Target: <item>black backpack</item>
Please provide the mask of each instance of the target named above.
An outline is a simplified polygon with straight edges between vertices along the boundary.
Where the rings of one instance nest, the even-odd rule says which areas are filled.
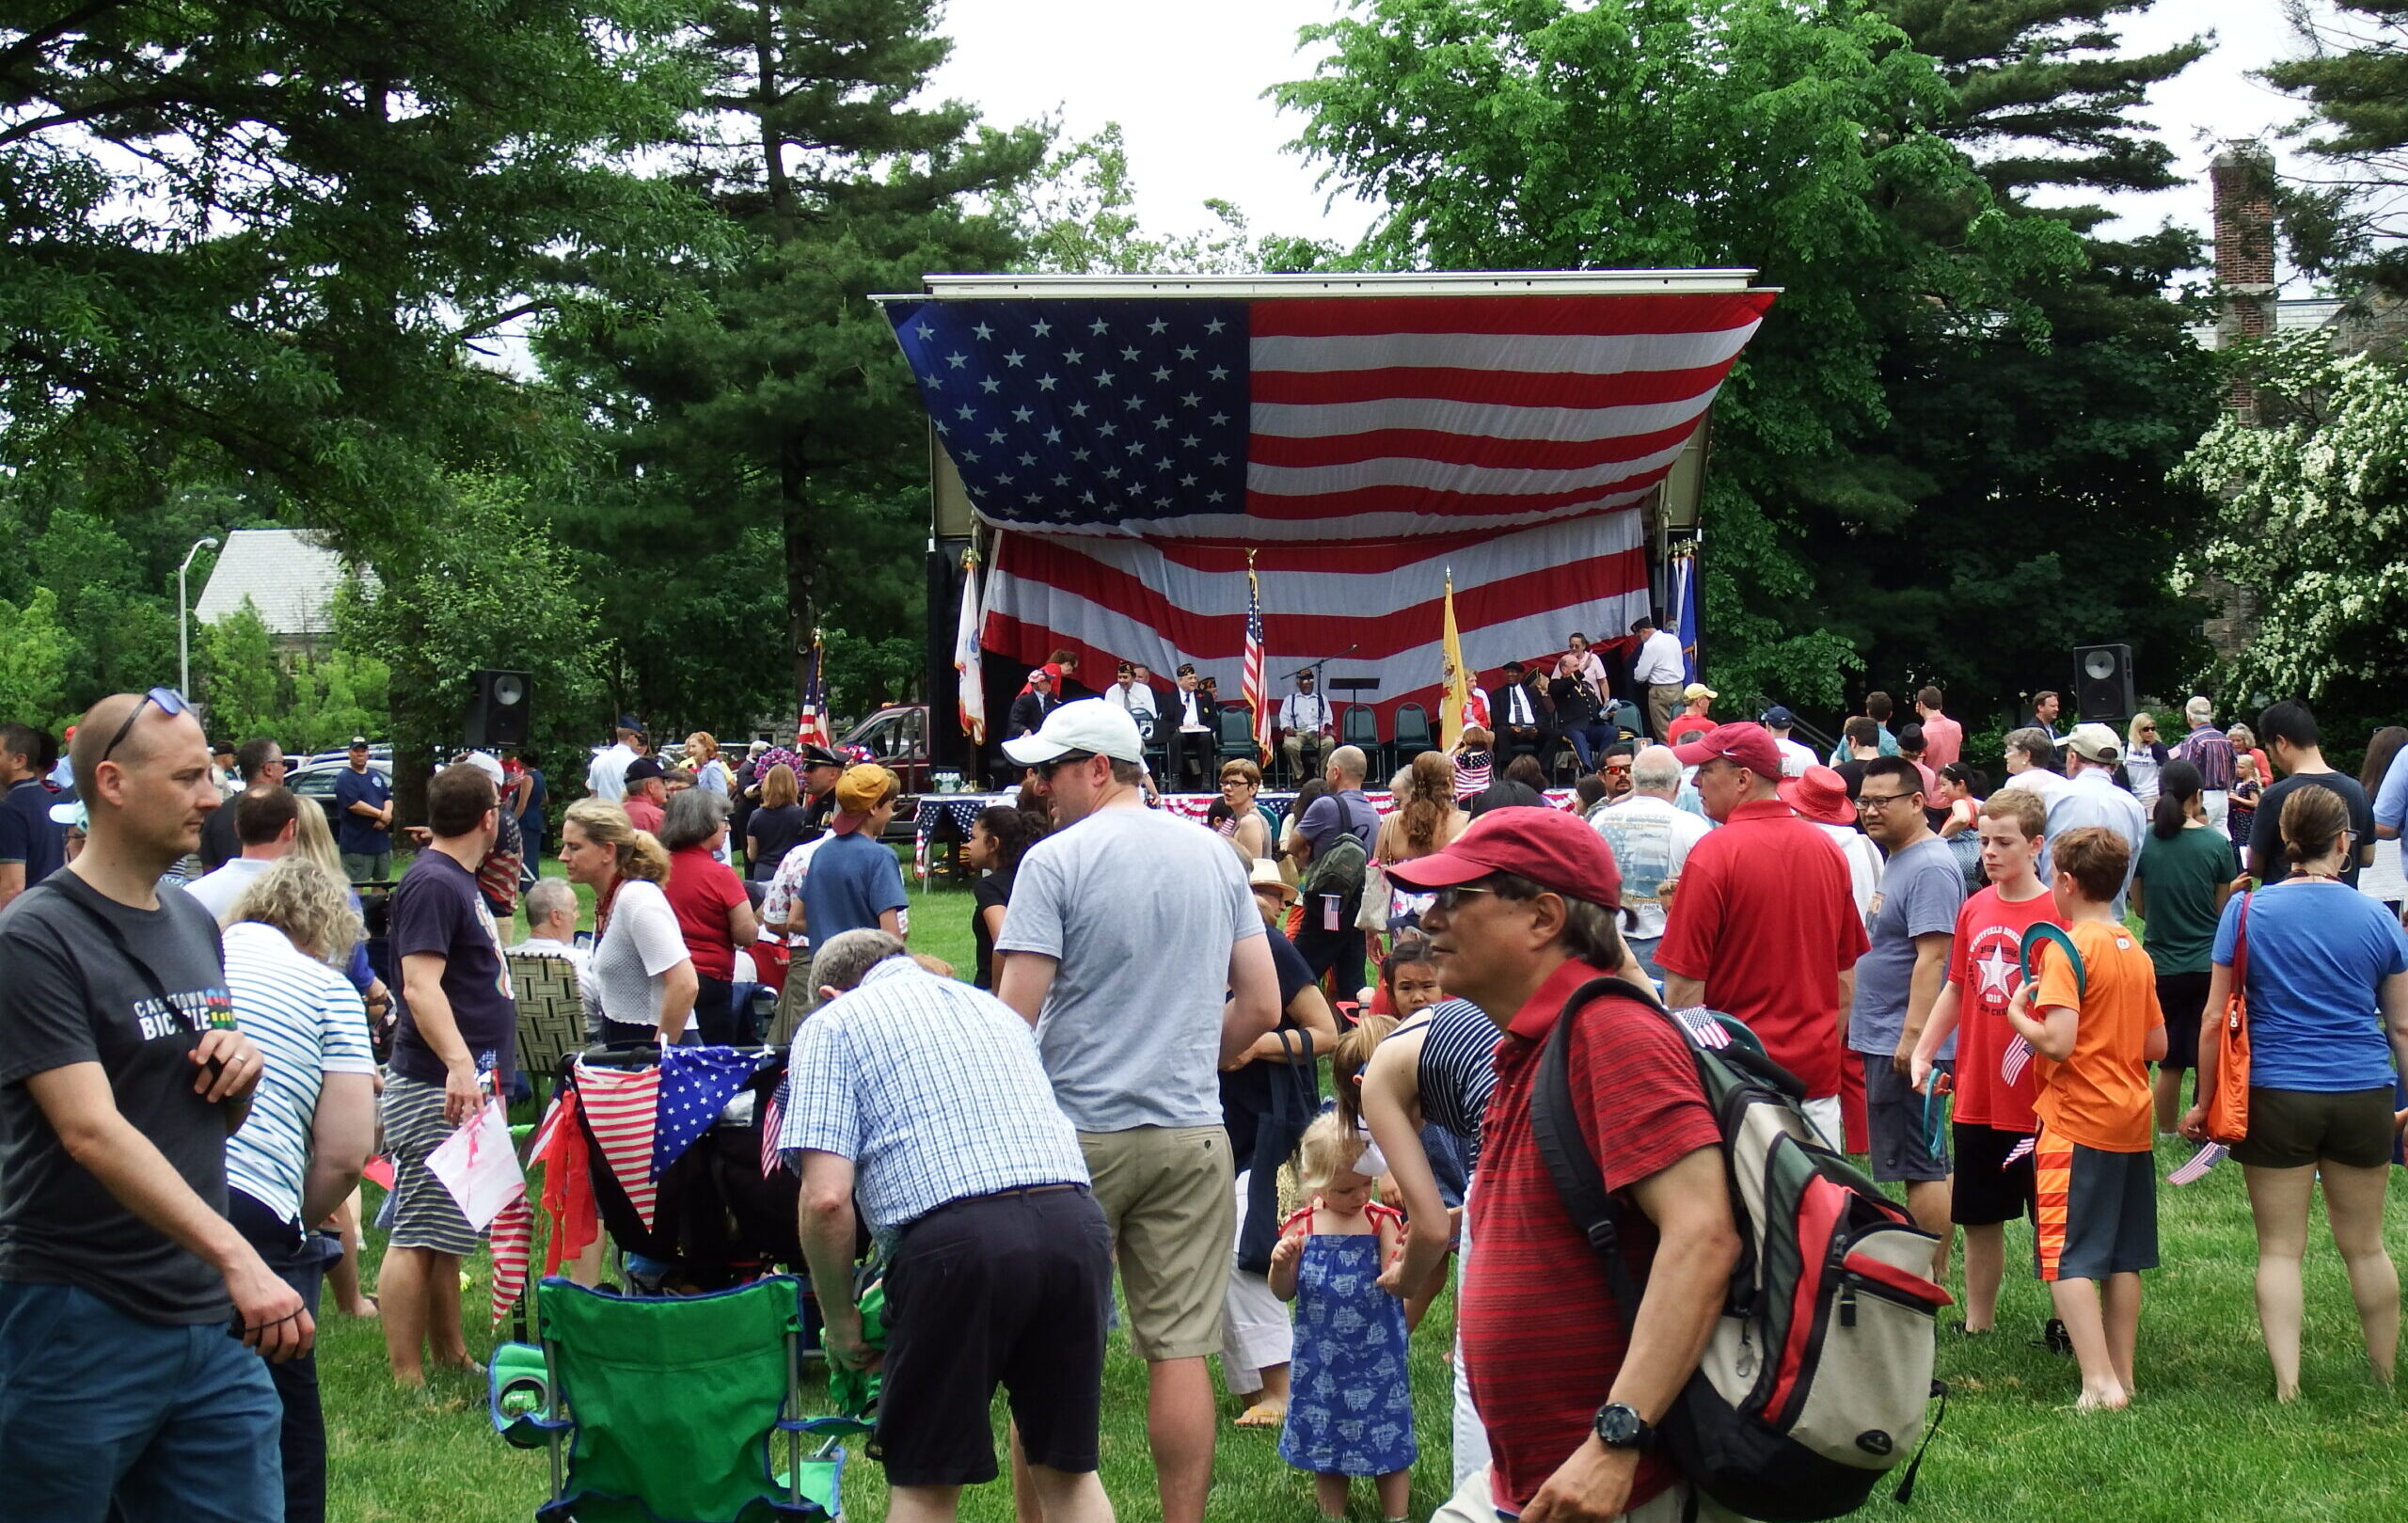
[[[1625,1220],[1576,1124],[1568,1071],[1569,1035],[1580,1011],[1602,995],[1622,994],[1675,1027],[1692,1051],[1703,1089],[1721,1131],[1733,1215],[1743,1244],[1719,1320],[1701,1363],[1659,1424],[1659,1438],[1681,1473],[1714,1501],[1762,1523],[1813,1523],[1854,1512],[1918,1440],[1929,1441],[1924,1414],[1946,1388],[1933,1379],[1937,1309],[1951,1297],[1926,1277],[1936,1240],[1816,1134],[1802,1113],[1803,1088],[1736,1019],[1703,1010],[1667,1011],[1652,992],[1615,978],[1597,978],[1572,993],[1544,1048],[1530,1104],[1533,1136],[1571,1217],[1603,1259],[1616,1312],[1627,1327],[1642,1296],[1618,1243]],[[1894,1495],[1909,1501],[1923,1454],[1918,1448]]]

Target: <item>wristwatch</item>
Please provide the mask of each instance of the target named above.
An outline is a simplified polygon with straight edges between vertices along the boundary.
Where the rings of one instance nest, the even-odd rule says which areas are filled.
[[[1636,1409],[1618,1401],[1600,1407],[1595,1415],[1593,1428],[1596,1437],[1608,1448],[1622,1450],[1642,1450],[1652,1445],[1656,1431],[1641,1418]]]

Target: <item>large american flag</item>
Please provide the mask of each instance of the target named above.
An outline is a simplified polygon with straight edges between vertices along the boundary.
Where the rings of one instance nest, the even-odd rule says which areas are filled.
[[[824,649],[816,631],[809,658],[808,674],[799,719],[797,746],[815,744],[824,747],[833,747],[828,719],[824,674]]]
[[[1690,441],[1773,296],[1770,292],[1632,294],[895,300],[887,308],[929,413],[983,521],[998,532],[986,590],[985,645],[1030,664],[1067,645],[1093,671],[1131,658],[1166,673],[1186,659],[1230,686],[1243,684],[1249,550],[1257,555],[1271,670],[1336,656],[1330,674],[1376,677],[1383,707],[1437,697],[1440,584],[1451,564],[1467,658],[1479,671],[1560,649],[1568,630],[1617,635],[1652,602],[1638,508]]]

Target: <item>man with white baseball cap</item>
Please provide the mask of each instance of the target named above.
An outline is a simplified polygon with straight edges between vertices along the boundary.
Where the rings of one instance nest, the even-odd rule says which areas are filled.
[[[2049,795],[2046,840],[2050,847],[2074,830],[2096,825],[2113,830],[2124,839],[2130,851],[2123,886],[2113,905],[2113,913],[2119,918],[2124,914],[2131,882],[2148,827],[2147,814],[2135,797],[2114,783],[2114,771],[2123,755],[2123,738],[2113,726],[2098,722],[2078,723],[2063,741],[2066,763],[2065,783]],[[2051,876],[2049,855],[2044,851],[2040,872],[2044,880]]]
[[[1150,1365],[1149,1427],[1165,1523],[1201,1523],[1211,1479],[1216,1413],[1207,1357],[1222,1349],[1222,1310],[1235,1222],[1232,1155],[1222,1119],[1218,1072],[1277,1023],[1278,982],[1263,927],[1238,860],[1211,831],[1143,806],[1143,747],[1134,720],[1115,704],[1089,698],[1053,708],[1036,733],[1003,742],[1011,762],[1033,769],[1056,828],[1022,860],[997,950],[999,996],[1032,1023],[1057,1102],[1078,1130],[1097,1198],[1113,1229],[1133,1349]]]

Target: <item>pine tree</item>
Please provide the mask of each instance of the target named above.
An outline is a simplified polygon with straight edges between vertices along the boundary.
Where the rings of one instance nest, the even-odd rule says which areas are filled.
[[[2408,250],[2398,246],[2408,234],[2408,5],[2397,0],[2335,0],[2326,16],[2295,3],[2287,7],[2295,29],[2311,49],[2308,57],[2273,63],[2260,74],[2267,82],[2305,101],[2313,114],[2293,132],[2301,148],[2325,167],[2311,178],[2281,186],[2276,200],[2293,261],[2311,275],[2341,277],[2350,285],[2370,280],[2393,292],[2408,290]]]
[[[951,45],[937,33],[938,0],[848,0],[835,5],[723,0],[700,7],[682,56],[704,87],[679,179],[720,214],[726,246],[695,262],[696,293],[638,310],[595,304],[543,342],[551,372],[610,418],[626,489],[578,520],[579,539],[624,565],[642,566],[662,552],[730,549],[752,525],[774,525],[784,594],[780,621],[798,696],[813,630],[824,622],[878,633],[916,627],[926,503],[925,417],[874,294],[916,291],[924,272],[1004,268],[1018,248],[1014,228],[969,204],[1011,187],[1040,164],[1045,138],[1032,128],[1005,133],[978,127],[964,104],[916,101]],[[626,584],[606,604],[606,622],[623,637],[653,618],[646,588]],[[759,670],[759,627],[730,654]]]

